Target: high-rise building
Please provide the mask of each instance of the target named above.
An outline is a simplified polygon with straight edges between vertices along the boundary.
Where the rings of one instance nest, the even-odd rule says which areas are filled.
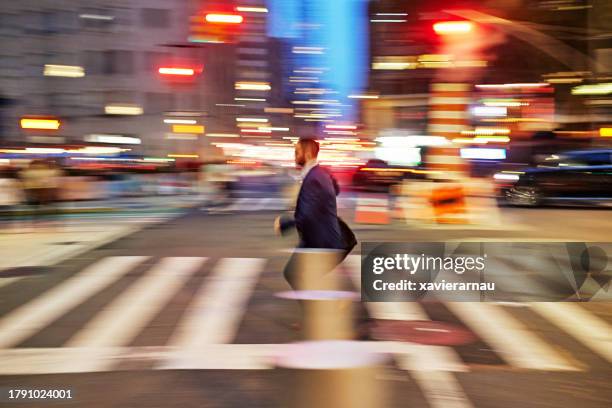
[[[266,34],[266,8],[263,0],[244,0],[238,5],[228,1],[172,0],[133,0],[128,2],[116,0],[30,0],[18,2],[4,2],[0,11],[0,118],[3,122],[0,140],[3,145],[58,144],[82,144],[121,139],[103,136],[124,136],[141,139],[141,144],[129,146],[132,153],[149,155],[194,154],[209,143],[203,132],[236,132],[236,117],[253,106],[263,111],[266,102],[240,101],[235,98],[267,99],[267,92],[238,90],[237,82],[269,82]],[[244,20],[230,41],[222,44],[191,41],[194,19],[202,22],[207,11],[215,11],[217,6],[243,16]],[[56,130],[22,129],[19,119],[30,116],[56,117],[62,125]]]

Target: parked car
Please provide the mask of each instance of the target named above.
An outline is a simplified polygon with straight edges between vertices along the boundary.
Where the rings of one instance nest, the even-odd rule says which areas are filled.
[[[500,195],[504,202],[511,205],[528,206],[536,206],[546,204],[599,205],[612,203],[612,149],[600,149],[594,150],[570,151],[546,157],[538,167],[528,168],[520,171],[495,173],[494,178],[498,184]]]

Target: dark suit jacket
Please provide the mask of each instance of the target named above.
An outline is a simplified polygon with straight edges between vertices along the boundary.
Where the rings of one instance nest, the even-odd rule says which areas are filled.
[[[317,165],[308,172],[303,181],[298,196],[293,219],[281,219],[281,231],[285,231],[295,225],[300,238],[299,248],[315,248],[346,249],[346,244],[343,238],[337,215],[336,196],[340,191],[335,180],[326,170]]]

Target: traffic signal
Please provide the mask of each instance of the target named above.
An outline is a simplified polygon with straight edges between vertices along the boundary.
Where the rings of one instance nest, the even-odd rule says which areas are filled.
[[[214,43],[232,43],[236,41],[236,37],[240,31],[240,27],[244,20],[243,16],[239,14],[231,12],[207,12],[191,17],[189,42]]]
[[[214,13],[210,13],[205,15],[205,22],[216,24],[239,24],[243,22],[243,17],[238,14]]]
[[[160,67],[158,70],[159,74],[162,75],[173,76],[192,77],[194,76],[196,72],[193,68],[169,67]]]
[[[473,29],[473,23],[468,21],[446,21],[442,22],[438,22],[433,24],[433,28],[436,34],[441,35],[453,35],[466,34],[470,33]]]
[[[175,84],[188,83],[192,83],[196,78],[196,76],[202,72],[202,68],[193,66],[185,65],[181,65],[179,66],[163,66],[158,68],[158,72],[161,78],[168,82]]]

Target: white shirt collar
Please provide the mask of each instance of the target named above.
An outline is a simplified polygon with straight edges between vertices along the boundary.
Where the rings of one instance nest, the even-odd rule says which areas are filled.
[[[301,171],[301,179],[303,180],[307,175],[313,167],[314,167],[319,164],[318,163],[317,160],[311,160],[304,165]]]

